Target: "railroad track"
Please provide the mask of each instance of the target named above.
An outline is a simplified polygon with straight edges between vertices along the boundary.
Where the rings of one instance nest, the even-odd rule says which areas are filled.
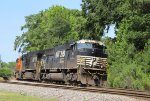
[[[121,95],[128,96],[141,99],[142,100],[150,101],[150,92],[148,91],[137,91],[129,89],[118,89],[106,88],[90,87],[81,87],[71,86],[65,85],[51,84],[39,83],[35,82],[37,83],[33,82],[29,82],[13,81],[0,81],[0,83],[16,84],[19,85],[27,85],[31,86],[46,87],[55,88],[71,90],[84,91],[88,92],[103,93],[112,94]]]

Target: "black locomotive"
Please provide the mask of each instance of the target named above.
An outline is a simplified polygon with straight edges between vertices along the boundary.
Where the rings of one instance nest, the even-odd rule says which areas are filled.
[[[16,78],[19,79],[29,79],[43,81],[43,80],[52,81],[60,81],[66,83],[72,83],[90,85],[97,85],[102,86],[106,80],[107,78],[107,71],[106,73],[107,67],[107,56],[105,52],[106,47],[105,46],[102,42],[93,40],[81,40],[77,41],[71,42],[66,43],[63,45],[52,48],[47,49],[33,52],[30,52],[26,54],[22,55],[22,57],[17,59],[16,66]]]

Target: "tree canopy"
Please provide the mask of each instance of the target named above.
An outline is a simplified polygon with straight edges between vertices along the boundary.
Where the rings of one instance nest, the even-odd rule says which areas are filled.
[[[81,15],[81,11],[73,9],[68,9],[62,6],[53,6],[48,9],[44,11],[39,12],[38,14],[34,14],[26,17],[25,19],[26,23],[21,29],[25,31],[21,36],[17,36],[15,42],[15,47],[14,45],[15,50],[18,49],[19,49],[20,52],[24,52],[36,50],[40,50],[48,48],[54,46],[59,45],[67,41],[72,40],[77,40],[83,38],[85,35],[84,31],[82,29],[83,24],[86,22],[86,18],[85,20]]]
[[[119,24],[121,23],[123,19],[129,19],[131,16],[136,15],[140,15],[142,16],[144,14],[149,13],[150,9],[149,5],[149,1],[147,0],[82,0],[83,3],[81,4],[82,6],[82,12],[83,16],[87,19],[85,26],[85,30],[87,30],[90,34],[90,38],[95,39],[100,39],[104,34],[104,29],[109,30],[110,25],[112,24],[116,24],[116,28],[118,28]]]

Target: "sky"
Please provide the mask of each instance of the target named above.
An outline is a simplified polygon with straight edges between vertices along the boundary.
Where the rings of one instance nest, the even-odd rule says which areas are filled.
[[[17,57],[19,57],[20,54],[19,54],[13,50],[14,46],[14,42],[17,35],[21,35],[22,34],[21,29],[21,25],[22,27],[25,23],[25,16],[27,16],[31,14],[35,14],[42,10],[43,10],[47,9],[53,5],[60,5],[64,6],[68,8],[75,9],[80,9],[81,11],[80,3],[81,5],[81,0],[1,0],[0,3],[0,39],[0,53],[2,61],[6,62],[15,61]]]
[[[0,53],[2,61],[7,62],[15,61],[18,56],[19,58],[20,54],[16,51],[14,51],[14,43],[16,36],[20,35],[24,32],[21,31],[21,25],[22,27],[25,23],[25,16],[38,13],[39,11],[47,9],[53,5],[61,5],[71,9],[77,9],[81,10],[81,6],[80,5],[82,0],[1,0],[0,3],[0,39]],[[111,28],[110,31],[111,33],[113,30],[113,28]]]

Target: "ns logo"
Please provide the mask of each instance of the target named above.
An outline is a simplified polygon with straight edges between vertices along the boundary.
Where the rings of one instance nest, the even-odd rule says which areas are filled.
[[[65,57],[65,50],[61,51],[57,51],[55,55],[55,57]]]
[[[95,66],[97,63],[99,59],[95,57],[92,57],[90,62],[90,66]]]

